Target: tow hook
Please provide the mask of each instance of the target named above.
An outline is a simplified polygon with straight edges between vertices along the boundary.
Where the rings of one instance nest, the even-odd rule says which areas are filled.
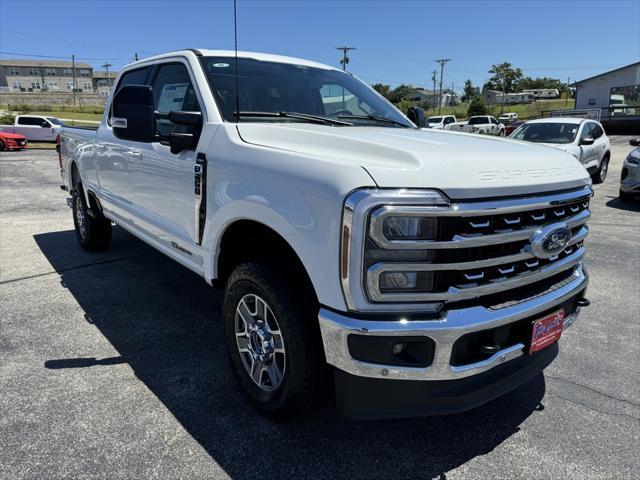
[[[590,305],[590,301],[586,298],[581,298],[577,300],[577,305],[581,307],[586,307]]]

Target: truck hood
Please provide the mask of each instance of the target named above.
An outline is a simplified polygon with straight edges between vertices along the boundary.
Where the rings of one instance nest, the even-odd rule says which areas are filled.
[[[471,135],[435,129],[424,130],[378,127],[336,127],[308,124],[269,124],[247,123],[236,126],[243,141],[251,144],[297,152],[335,163],[350,164],[364,168],[379,187],[412,188],[434,188],[442,190],[452,199],[480,198],[540,193],[589,185],[590,179],[586,171],[573,156],[555,149],[492,137]]]

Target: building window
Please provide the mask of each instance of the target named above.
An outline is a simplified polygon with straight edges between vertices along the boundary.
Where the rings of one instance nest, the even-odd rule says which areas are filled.
[[[65,68],[63,71],[63,75],[66,77],[72,77],[73,75],[72,69]]]
[[[56,72],[55,69],[51,68],[47,68],[46,73],[47,76],[56,76]]]
[[[66,89],[71,90],[72,90],[73,86],[73,82],[69,81],[70,82],[66,82]]]
[[[10,76],[16,76],[20,75],[20,71],[19,68],[15,67],[9,67],[8,72],[7,74]]]
[[[31,84],[31,88],[35,90],[36,89],[41,89],[41,85],[39,81],[32,81]]]
[[[80,76],[84,78],[89,78],[91,77],[91,73],[90,70],[82,69],[80,71]]]
[[[21,82],[19,81],[14,81],[12,85],[12,88],[15,89],[21,89],[22,87]]]
[[[640,114],[640,85],[632,85],[626,86],[614,87],[610,89],[609,108],[609,116],[636,116]]]
[[[28,74],[30,76],[39,76],[39,69],[37,68],[32,68],[34,67],[30,68],[29,67]]]
[[[58,90],[58,82],[56,81],[51,81],[49,82],[48,83],[48,88],[54,90]]]
[[[90,90],[92,89],[92,85],[91,82],[84,82],[83,85],[83,90]]]

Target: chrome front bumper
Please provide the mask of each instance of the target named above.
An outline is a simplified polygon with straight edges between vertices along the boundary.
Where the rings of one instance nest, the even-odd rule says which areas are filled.
[[[451,365],[452,350],[454,344],[462,335],[511,323],[549,310],[581,292],[587,287],[588,278],[581,264],[575,269],[572,280],[556,290],[515,305],[494,310],[479,306],[448,311],[440,318],[433,320],[406,320],[402,319],[393,321],[357,319],[322,308],[318,314],[327,362],[341,370],[354,375],[373,378],[408,380],[453,380],[478,374],[525,354],[525,344],[519,343],[499,351],[489,358],[480,362],[459,366]],[[353,358],[349,352],[347,339],[349,335],[388,336],[428,336],[435,342],[435,351],[432,364],[427,367],[403,367],[363,362]],[[579,307],[564,319],[564,329],[568,328],[578,317]]]

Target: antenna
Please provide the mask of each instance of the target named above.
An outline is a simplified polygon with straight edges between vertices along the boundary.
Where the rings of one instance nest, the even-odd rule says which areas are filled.
[[[235,74],[236,106],[236,110],[235,114],[236,118],[236,123],[239,123],[240,114],[239,99],[239,92],[238,69],[238,54],[237,31],[237,0],[233,0],[234,31],[234,40],[235,62]]]

